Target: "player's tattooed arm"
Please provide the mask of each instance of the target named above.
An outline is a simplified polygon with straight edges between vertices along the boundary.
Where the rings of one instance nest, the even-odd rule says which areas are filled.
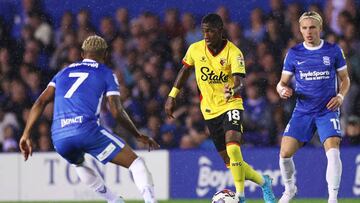
[[[129,116],[126,112],[122,104],[121,103],[120,96],[116,95],[112,95],[107,97],[110,108],[111,113],[114,118],[135,137],[138,141],[148,145],[149,149],[149,151],[153,149],[156,149],[160,147],[160,145],[150,137],[146,136],[139,132],[139,131]]]
[[[116,95],[112,95],[107,97],[110,109],[110,111],[113,117],[125,128],[136,137],[140,136],[140,132],[139,131],[128,115],[123,106],[121,103],[120,96]]]
[[[37,100],[36,100],[31,109],[27,120],[26,125],[21,138],[19,142],[19,146],[20,150],[24,157],[25,161],[28,159],[29,155],[31,156],[32,154],[32,142],[30,136],[31,131],[36,122],[39,118],[44,110],[47,104],[53,101],[54,99],[55,92],[55,88],[51,86],[48,86],[42,93]]]

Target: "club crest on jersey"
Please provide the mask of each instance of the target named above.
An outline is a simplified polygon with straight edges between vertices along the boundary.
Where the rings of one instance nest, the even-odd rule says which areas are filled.
[[[330,64],[330,57],[328,56],[323,56],[323,61],[324,65],[325,65],[329,66]]]
[[[221,66],[224,66],[226,62],[226,59],[222,58],[221,57],[220,62]]]

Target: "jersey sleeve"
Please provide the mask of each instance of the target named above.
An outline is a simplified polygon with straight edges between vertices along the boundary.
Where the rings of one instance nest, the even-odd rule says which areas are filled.
[[[58,72],[51,80],[48,84],[47,86],[51,86],[55,88],[56,87],[56,83],[57,79],[63,71],[64,69],[63,70]]]
[[[183,65],[187,67],[191,67],[194,66],[195,63],[192,54],[193,56],[193,52],[194,46],[192,45],[191,44],[187,51],[182,61]]]
[[[239,74],[243,76],[245,76],[246,71],[245,70],[245,64],[244,57],[241,51],[237,47],[233,47],[233,49],[230,55],[230,59],[231,71],[232,74]]]
[[[339,71],[343,70],[347,68],[345,57],[345,55],[342,49],[337,45],[336,44],[335,53],[335,68],[338,72]]]
[[[295,67],[293,62],[294,60],[294,55],[292,51],[291,52],[291,48],[286,55],[284,61],[283,69],[282,73],[292,75],[295,73]]]
[[[118,79],[117,81],[117,76],[111,71],[107,71],[106,78],[106,96],[116,95],[120,95],[119,86]]]

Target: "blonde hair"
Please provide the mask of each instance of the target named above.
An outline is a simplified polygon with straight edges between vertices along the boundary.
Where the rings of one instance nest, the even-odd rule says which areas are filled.
[[[317,12],[313,11],[308,11],[310,12],[304,12],[299,19],[299,23],[303,20],[307,18],[310,18],[315,20],[319,22],[320,26],[321,29],[323,25],[323,21],[322,18]]]
[[[85,51],[95,52],[104,51],[106,50],[108,46],[105,40],[101,37],[97,35],[93,35],[88,37],[84,40],[84,41],[82,45],[82,50]]]

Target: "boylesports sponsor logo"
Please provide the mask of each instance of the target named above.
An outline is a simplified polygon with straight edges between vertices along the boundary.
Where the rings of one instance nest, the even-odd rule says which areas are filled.
[[[309,71],[307,72],[299,71],[300,77],[300,79],[305,80],[319,80],[330,79],[330,71]]]
[[[215,84],[224,83],[228,82],[229,77],[230,76],[221,71],[219,75],[216,75],[214,71],[209,69],[208,67],[201,67],[200,71],[201,71],[202,74],[200,78],[204,81],[209,81],[209,84]]]
[[[77,123],[82,123],[83,121],[83,116],[75,116],[77,117],[69,118],[61,119],[61,127],[64,127],[70,124]]]
[[[225,188],[233,187],[234,185],[233,179],[230,170],[227,169],[223,170],[219,169],[219,170],[212,168],[213,162],[209,158],[205,156],[200,156],[198,162],[199,168],[199,172],[198,181],[196,189],[196,193],[198,197],[202,197],[206,196],[210,192],[219,191]],[[262,174],[267,174],[273,179],[272,183],[274,187],[280,184],[282,184],[281,179],[281,174],[279,169],[273,169],[271,170],[257,171]],[[250,181],[245,181],[245,187],[248,188],[249,192],[255,192],[258,185]],[[223,164],[222,162],[218,164]]]

